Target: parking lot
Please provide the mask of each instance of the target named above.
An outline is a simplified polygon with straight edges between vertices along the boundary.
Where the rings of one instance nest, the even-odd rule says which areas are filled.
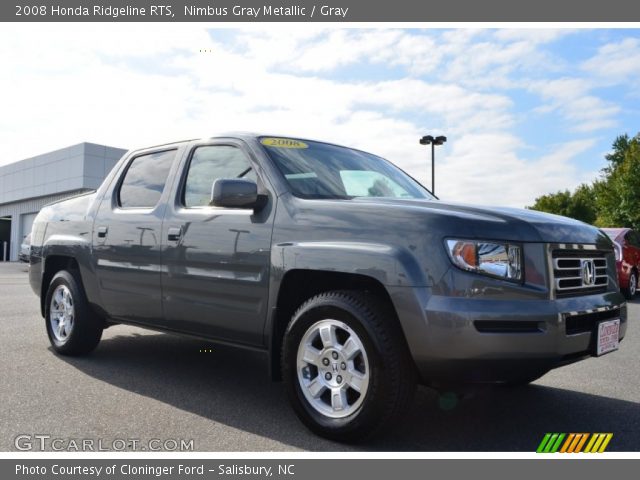
[[[15,451],[14,440],[18,435],[44,434],[55,438],[104,439],[109,446],[114,439],[139,439],[143,446],[150,439],[192,439],[195,451],[344,451],[348,450],[407,451],[534,451],[545,432],[614,432],[609,451],[640,451],[640,328],[640,300],[629,305],[629,330],[619,352],[555,370],[530,386],[519,388],[484,388],[461,398],[449,394],[443,396],[421,387],[406,421],[388,435],[363,445],[347,446],[319,439],[301,425],[290,408],[281,385],[270,382],[263,355],[214,345],[202,341],[122,326],[107,329],[97,350],[86,358],[63,358],[52,354],[39,311],[39,303],[28,284],[25,264],[0,264],[0,321],[2,347],[0,351],[0,451]]]

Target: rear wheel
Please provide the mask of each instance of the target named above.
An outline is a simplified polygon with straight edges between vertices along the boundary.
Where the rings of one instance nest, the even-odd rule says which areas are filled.
[[[626,298],[630,300],[633,299],[637,291],[638,285],[638,275],[635,270],[631,272],[628,283],[628,287],[622,289],[622,292]]]
[[[56,352],[65,355],[80,355],[88,353],[95,349],[101,338],[103,327],[101,319],[96,316],[89,306],[81,284],[70,271],[60,271],[53,278],[49,286],[45,301],[45,320],[47,333],[51,344]]]
[[[313,431],[322,436],[341,441],[361,441],[376,432],[392,426],[411,400],[415,385],[414,368],[394,313],[371,296],[360,292],[336,291],[317,295],[305,303],[294,315],[286,331],[283,347],[283,374],[286,388],[294,409],[301,420]]]

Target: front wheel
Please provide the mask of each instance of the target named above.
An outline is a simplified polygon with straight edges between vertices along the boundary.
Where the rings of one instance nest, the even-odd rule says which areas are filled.
[[[81,284],[72,273],[65,271],[59,271],[53,278],[49,286],[45,301],[45,313],[46,329],[51,345],[57,353],[64,355],[80,355],[88,353],[95,349],[101,338],[103,330],[103,324],[91,309],[87,301]]]
[[[375,433],[393,425],[411,400],[415,387],[414,369],[398,323],[392,310],[369,295],[360,292],[336,291],[317,295],[306,302],[294,315],[285,333],[282,360],[285,385],[294,410],[305,425],[318,434],[331,439],[350,442],[363,440]]]
[[[638,276],[636,271],[632,271],[630,275],[627,288],[623,288],[622,291],[623,295],[629,300],[633,299],[637,291],[638,281]]]

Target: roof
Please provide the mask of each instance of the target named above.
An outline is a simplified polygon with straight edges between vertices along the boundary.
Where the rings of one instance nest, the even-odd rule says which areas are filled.
[[[610,228],[601,228],[601,230],[605,232],[610,238],[616,239],[620,237],[625,235],[629,230],[632,230],[630,228],[622,227],[614,227]]]

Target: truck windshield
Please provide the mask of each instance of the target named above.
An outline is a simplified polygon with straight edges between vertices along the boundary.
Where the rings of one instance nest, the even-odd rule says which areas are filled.
[[[268,154],[284,176],[293,194],[303,198],[329,198],[348,199],[356,197],[375,197],[421,199],[435,198],[421,185],[388,161],[374,155],[344,147],[318,142],[287,138],[263,137],[259,139]]]

